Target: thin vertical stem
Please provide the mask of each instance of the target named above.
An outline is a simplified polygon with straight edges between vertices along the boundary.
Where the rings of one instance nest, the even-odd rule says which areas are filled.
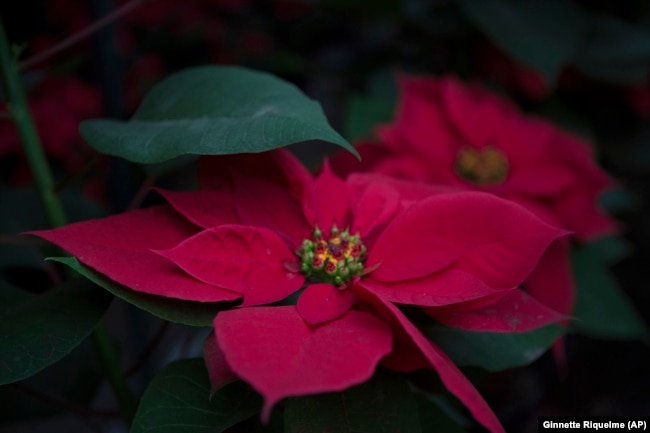
[[[37,131],[29,110],[25,95],[20,82],[17,65],[13,58],[2,21],[0,19],[0,80],[9,112],[10,112],[19,134],[48,222],[51,227],[58,227],[66,224],[66,216],[61,202],[55,191],[54,180]],[[136,412],[137,402],[127,385],[125,377],[119,366],[119,360],[104,326],[100,323],[95,329],[92,336],[95,349],[105,373],[114,391],[120,406],[120,412],[130,424]]]
[[[92,335],[92,340],[97,354],[107,377],[113,389],[119,405],[120,412],[124,419],[131,423],[135,415],[137,407],[137,400],[127,385],[124,374],[120,367],[118,358],[105,327],[99,325],[94,331]]]
[[[0,19],[0,78],[8,109],[14,121],[26,155],[49,224],[54,228],[66,224],[66,219],[62,204],[54,190],[54,181],[38,134],[29,110],[25,95],[20,82],[17,67],[10,50],[3,24]]]
[[[19,69],[25,69],[35,65],[79,42],[108,25],[112,23],[122,16],[126,14],[144,2],[146,0],[132,0],[93,23],[87,27],[65,39],[51,48],[35,55],[25,60],[19,64]]]

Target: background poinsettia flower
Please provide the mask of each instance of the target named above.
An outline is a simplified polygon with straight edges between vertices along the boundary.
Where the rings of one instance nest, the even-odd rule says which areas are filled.
[[[259,155],[241,155],[204,159],[200,166],[200,191],[190,192],[161,192],[171,205],[142,210],[36,233],[76,255],[80,261],[132,289],[160,295],[198,301],[242,300],[239,309],[219,314],[215,320],[215,335],[219,350],[208,350],[209,358],[224,359],[231,371],[255,387],[265,397],[265,418],[278,400],[289,396],[340,390],[367,380],[380,360],[389,353],[401,370],[413,364],[406,354],[394,353],[393,339],[408,338],[408,342],[394,344],[415,346],[428,368],[449,372],[448,362],[431,362],[430,347],[413,342],[427,339],[399,321],[391,326],[358,304],[365,292],[385,303],[408,304],[423,307],[426,313],[452,325],[472,329],[520,332],[564,319],[518,289],[551,242],[567,234],[547,224],[521,206],[486,193],[466,191],[433,193],[420,200],[400,200],[400,193],[387,182],[342,181],[327,166],[315,179],[285,150]],[[493,431],[503,431],[485,419],[486,402],[464,394],[458,397],[484,416],[477,419]],[[296,306],[264,307],[258,306],[280,301],[303,287]],[[143,281],[137,255],[144,257],[144,272],[154,283]],[[466,385],[450,388],[453,393],[466,393]],[[212,377],[231,377],[221,368]],[[354,351],[355,362],[344,355]],[[409,184],[404,182],[399,189],[408,190]]]
[[[377,128],[379,145],[368,140],[359,143],[358,149],[363,157],[370,156],[364,166],[355,165],[345,154],[333,159],[333,168],[343,176],[361,170],[457,188],[488,192],[521,204],[552,225],[572,231],[578,240],[587,240],[616,230],[616,223],[599,208],[598,199],[604,190],[612,185],[612,181],[605,172],[596,165],[591,148],[584,140],[539,118],[524,115],[507,101],[477,85],[465,85],[453,77],[428,77],[400,76],[401,99],[394,122]],[[574,288],[568,260],[569,242],[561,238],[546,254],[527,282],[529,292],[551,307],[565,313],[570,313],[574,302]]]

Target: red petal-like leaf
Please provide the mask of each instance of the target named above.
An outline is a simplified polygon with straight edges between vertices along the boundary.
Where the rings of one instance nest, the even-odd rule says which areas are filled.
[[[157,251],[160,255],[167,258],[191,275],[199,280],[235,291],[245,296],[242,306],[262,304],[279,301],[300,288],[305,280],[301,275],[289,272],[284,265],[284,261],[295,261],[296,257],[289,249],[284,241],[273,232],[267,229],[233,225],[225,225],[205,230],[179,244],[175,248],[164,251]]]
[[[309,208],[309,203],[305,203],[305,214],[309,216],[313,211],[314,223],[318,224],[321,230],[329,231],[334,223],[341,229],[346,228],[349,224],[350,197],[349,196],[348,186],[342,180],[332,173],[328,163],[326,161],[322,171],[314,182],[311,205],[311,211]]]
[[[474,146],[482,146],[494,142],[498,130],[502,128],[503,120],[503,111],[508,109],[507,103],[477,85],[464,85],[452,75],[436,81],[442,96],[444,106],[439,107],[445,111],[451,121],[470,144]],[[431,80],[431,84],[436,84],[435,80]]]
[[[199,187],[203,190],[208,189],[219,189],[226,183],[230,182],[234,173],[238,173],[241,176],[254,177],[283,187],[294,196],[301,199],[306,197],[311,190],[312,177],[308,170],[286,149],[278,149],[266,152],[250,154],[246,153],[229,155],[211,156],[204,156],[199,159],[198,172]]]
[[[179,192],[156,189],[176,210],[190,221],[200,227],[206,228],[215,227],[224,224],[238,224],[239,220],[235,211],[232,194],[229,190],[225,189],[211,191],[207,190],[203,191],[195,191]]]
[[[284,397],[340,391],[365,381],[371,377],[379,360],[391,350],[393,336],[388,326],[380,320],[366,313],[350,311],[339,319],[314,327],[307,324],[292,306],[282,307],[263,307],[232,310],[219,313],[214,322],[216,336],[230,366],[235,373],[263,395],[265,400],[262,415],[264,422],[269,419],[271,408]]]
[[[136,291],[173,298],[205,302],[229,301],[239,299],[241,295],[197,280],[187,275],[170,262],[151,251],[153,249],[165,249],[170,248],[196,233],[196,228],[179,215],[169,206],[159,206],[128,212],[100,219],[84,221],[52,230],[31,232],[58,245],[77,257],[79,261],[105,275],[111,279]]]
[[[211,395],[222,387],[239,379],[232,371],[227,363],[223,352],[219,346],[213,331],[206,339],[203,349],[203,355],[206,367],[209,377],[211,385]]]
[[[356,173],[349,176],[347,183],[356,191],[363,191],[370,185],[377,183],[384,184],[397,192],[401,201],[417,201],[435,195],[465,190],[464,188],[460,189],[446,185],[435,185],[430,183],[418,181],[398,179],[393,177],[375,173]]]
[[[438,84],[438,80],[424,77],[401,75],[398,82],[400,89],[400,99],[396,119],[393,124],[377,129],[382,143],[402,153],[406,148],[410,152],[415,152],[432,161],[436,161],[440,167],[452,167],[455,156],[455,152],[462,142],[457,132],[448,126],[450,121],[447,114],[442,106],[443,96]]]
[[[536,267],[526,280],[524,286],[527,292],[536,299],[545,305],[563,314],[570,315],[573,310],[575,299],[575,286],[572,274],[569,258],[569,254],[570,244],[568,239],[558,239],[549,246]]]
[[[355,144],[355,148],[361,157],[361,160],[351,153],[347,151],[338,152],[329,158],[330,164],[332,169],[335,174],[343,179],[354,173],[360,172],[373,171],[376,165],[383,162],[389,157],[393,156],[393,151],[384,146],[379,145],[368,141],[363,141]]]
[[[429,367],[437,371],[443,383],[451,393],[455,395],[468,409],[475,419],[492,433],[506,433],[497,417],[473,385],[443,352],[422,334],[417,329],[403,314],[397,307],[362,288],[356,292],[364,301],[368,302],[375,313],[391,325],[396,341],[401,341],[402,347],[409,347],[409,350],[419,352],[422,359],[427,361]]]
[[[353,218],[352,233],[360,232],[364,236],[368,235],[374,228],[379,228],[388,222],[393,216],[397,210],[399,205],[399,197],[396,191],[386,184],[377,182],[378,183],[370,183],[361,193],[358,199],[354,200],[353,209]]]
[[[472,274],[451,268],[442,270],[426,277],[394,282],[384,282],[373,279],[373,273],[358,283],[367,289],[389,301],[398,303],[425,306],[440,306],[459,303],[478,299],[501,292],[496,290],[489,286]]]
[[[567,317],[545,306],[521,290],[514,290],[488,306],[475,310],[443,314],[437,314],[435,308],[424,309],[427,313],[443,324],[468,330],[490,332],[524,332],[568,319]]]
[[[297,308],[299,313],[308,324],[315,325],[335,319],[346,313],[356,303],[356,297],[350,290],[346,289],[341,290],[330,284],[313,284],[308,286],[298,299]]]
[[[486,193],[474,192],[457,192],[429,197],[411,206],[393,220],[381,235],[370,252],[367,262],[368,268],[380,263],[379,268],[371,275],[375,280],[394,281],[421,277],[453,263],[453,268],[474,274],[494,289],[510,289],[518,286],[527,277],[539,260],[546,247],[555,239],[567,233],[550,226],[519,205]]]
[[[304,216],[301,204],[297,199],[291,197],[288,190],[276,184],[255,178],[235,175],[235,203],[238,214],[243,224],[268,228],[276,232],[288,241],[292,247],[297,249],[304,239],[311,236],[311,228]]]

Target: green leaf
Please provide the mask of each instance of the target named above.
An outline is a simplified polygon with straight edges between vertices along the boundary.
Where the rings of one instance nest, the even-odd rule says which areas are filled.
[[[605,264],[614,264],[629,255],[632,248],[631,244],[623,238],[619,236],[606,236],[593,241],[583,247],[590,250],[590,254],[591,254],[600,261]]]
[[[29,377],[64,357],[82,342],[93,330],[110,304],[112,297],[82,278],[61,284],[42,295],[30,298],[0,315],[0,384],[12,383]]]
[[[477,366],[489,371],[500,371],[508,368],[528,365],[541,356],[564,331],[562,327],[553,325],[522,333],[505,333],[473,332],[441,325],[423,327],[424,334],[443,349],[458,366]]]
[[[131,433],[195,433],[199,432],[220,433],[232,426],[251,417],[260,412],[262,403],[259,395],[241,381],[230,384],[220,389],[210,397],[210,384],[203,359],[186,359],[171,363],[162,369],[145,390],[133,422]]]
[[[588,36],[579,48],[575,58],[575,65],[584,73],[592,77],[617,84],[641,84],[645,82],[650,72],[650,31],[646,28],[634,25],[608,15],[592,15],[589,20],[589,27]]]
[[[60,362],[55,363],[36,374],[20,382],[0,386],[0,405],[3,409],[0,419],[0,426],[23,420],[33,422],[38,419],[46,418],[66,412],[65,403],[61,406],[54,404],[46,399],[40,399],[35,395],[42,394],[53,397],[60,402],[64,402],[86,407],[96,394],[98,387],[105,379],[97,360],[91,339],[86,339]]]
[[[392,433],[398,431],[413,433],[421,432],[416,398],[406,380],[395,374],[380,370],[376,372],[374,377],[368,382],[341,392],[293,398],[288,399],[285,408],[285,433]]]
[[[516,1],[500,0],[461,0],[459,4],[466,15],[480,29],[499,47],[514,58],[540,72],[550,84],[554,84],[561,69],[570,62],[587,29],[587,18],[583,11],[573,3],[562,0],[520,0]]]
[[[575,308],[573,326],[579,333],[597,338],[626,339],[649,339],[648,327],[625,294],[619,286],[617,281],[608,269],[605,256],[599,255],[598,250],[593,250],[587,246],[575,248],[572,254],[572,261],[577,288],[577,303]]]
[[[82,264],[75,257],[54,257],[48,259],[62,263],[70,267],[99,286],[107,290],[116,296],[156,316],[166,320],[191,326],[201,326],[210,327],[216,314],[225,308],[232,305],[232,303],[206,303],[174,299],[137,292],[115,282]]]
[[[153,88],[145,98],[141,106],[128,122],[104,119],[83,121],[80,126],[81,135],[99,152],[124,158],[132,162],[147,163],[159,163],[186,154],[209,155],[262,152],[302,141],[319,139],[339,145],[358,155],[351,145],[330,126],[319,104],[307,97],[295,86],[271,75],[238,67],[204,66],[185,70],[172,75]]]

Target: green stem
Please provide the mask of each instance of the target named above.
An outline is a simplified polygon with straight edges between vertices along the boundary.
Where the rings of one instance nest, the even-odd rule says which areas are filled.
[[[2,21],[0,19],[0,67],[1,83],[8,109],[13,118],[27,158],[49,224],[53,227],[61,226],[66,224],[66,219],[62,204],[54,190],[54,181],[38,134],[31,116],[19,78],[16,64],[11,53]]]
[[[48,222],[51,227],[58,227],[66,224],[66,216],[61,202],[55,191],[55,184],[41,141],[30,113],[24,92],[20,82],[17,65],[12,55],[1,18],[0,21],[0,81],[8,109],[17,128]],[[92,337],[95,349],[107,377],[116,395],[122,415],[130,424],[135,413],[137,402],[127,385],[125,377],[121,371],[116,353],[104,326],[100,323],[95,329]]]
[[[137,407],[137,400],[128,387],[123,373],[119,366],[119,361],[109,336],[104,326],[98,326],[94,331],[92,335],[92,339],[94,346],[96,352],[102,365],[104,371],[114,391],[119,404],[120,412],[125,420],[127,420],[130,425],[135,415]]]

